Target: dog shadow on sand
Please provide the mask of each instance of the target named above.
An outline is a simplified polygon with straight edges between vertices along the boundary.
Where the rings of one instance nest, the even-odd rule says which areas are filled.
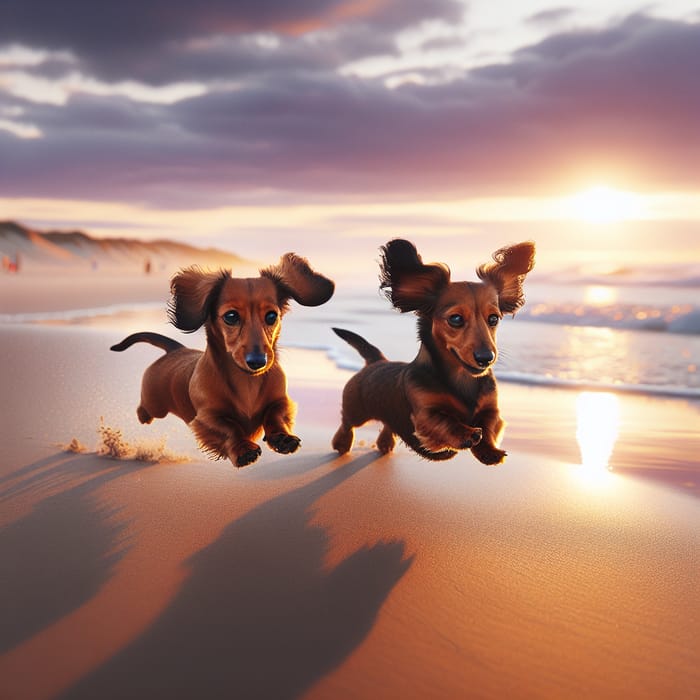
[[[96,470],[94,458],[60,453],[26,466],[0,479],[0,507],[7,516],[18,501],[28,504],[27,513],[0,528],[0,654],[7,652],[89,601],[112,576],[116,567],[129,548],[128,525],[120,507],[103,504],[96,496],[101,487],[128,471],[135,471],[150,466],[144,463],[121,463],[111,460],[99,460]]]
[[[402,541],[381,542],[360,548],[331,570],[324,566],[329,540],[323,528],[310,524],[314,502],[326,493],[379,458],[376,452],[350,460],[324,455],[315,460],[293,458],[308,469],[333,466],[311,482],[270,499],[226,526],[218,539],[188,560],[189,573],[178,595],[153,624],[140,637],[67,691],[62,698],[212,698],[225,697],[293,699],[337,666],[366,638],[384,601],[412,563]],[[296,467],[286,460],[288,473]]]

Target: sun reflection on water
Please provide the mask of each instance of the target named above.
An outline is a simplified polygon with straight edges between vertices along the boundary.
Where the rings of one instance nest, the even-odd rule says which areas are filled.
[[[585,288],[584,295],[584,302],[594,306],[603,306],[613,304],[617,299],[617,292],[613,287],[604,285],[590,285]]]
[[[576,436],[581,455],[581,475],[587,479],[598,480],[608,473],[610,460],[618,436],[620,420],[619,411],[619,400],[615,394],[607,392],[590,392],[586,391],[579,394],[576,401],[577,429]]]

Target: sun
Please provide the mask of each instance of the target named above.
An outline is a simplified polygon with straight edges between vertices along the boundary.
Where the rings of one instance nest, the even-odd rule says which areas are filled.
[[[603,185],[599,185],[590,188],[572,197],[569,201],[571,213],[578,219],[592,223],[604,224],[635,219],[641,217],[643,213],[643,206],[642,197],[634,193],[619,190]]]

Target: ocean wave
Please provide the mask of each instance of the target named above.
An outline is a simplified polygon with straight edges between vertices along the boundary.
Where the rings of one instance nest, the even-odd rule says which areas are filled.
[[[113,316],[123,313],[135,313],[162,309],[164,305],[160,302],[143,302],[141,303],[128,303],[78,309],[54,311],[31,312],[8,314],[0,314],[0,324],[52,323],[69,323],[104,316]]]
[[[700,287],[700,265],[693,263],[676,263],[678,264],[632,267],[622,267],[603,272],[595,272],[583,269],[579,266],[565,268],[556,271],[538,272],[532,277],[539,282],[578,286],[599,285],[617,287],[658,287],[681,288],[695,288]]]
[[[659,384],[593,381],[582,378],[578,379],[565,378],[548,375],[496,369],[494,373],[499,382],[511,383],[529,386],[545,387],[581,391],[609,391],[617,393],[633,394],[700,401],[700,389],[691,387],[671,384]],[[359,356],[346,354],[345,349],[327,345],[317,344],[293,343],[286,346],[322,352],[341,370],[355,372],[364,367],[364,362]]]
[[[554,304],[548,303],[535,303],[521,310],[518,315],[519,319],[559,325],[605,327],[614,329],[647,331],[694,335],[700,333],[700,310],[691,304],[679,304],[663,306],[618,303],[602,306],[579,303]]]
[[[608,391],[618,393],[647,395],[657,397],[680,398],[700,401],[700,390],[684,386],[666,385],[636,384],[617,382],[593,382],[585,380],[560,378],[517,372],[496,372],[496,376],[499,382],[508,382],[531,386],[536,386],[585,391]]]
[[[665,304],[616,303],[604,306],[580,303],[532,303],[517,314],[514,324],[507,318],[501,332],[502,354],[494,373],[500,381],[583,390],[592,389],[699,400],[700,307],[695,303]],[[298,308],[292,323],[286,326],[281,343],[283,347],[296,347],[325,353],[339,370],[356,372],[365,364],[358,354],[330,332],[332,326],[355,328],[382,349],[389,358],[411,360],[416,346],[414,332],[404,317],[390,310],[375,314],[365,314],[365,305],[351,299],[335,308],[307,314]],[[64,311],[11,314],[0,314],[0,324],[64,323],[79,324],[92,318],[113,317],[129,313],[128,322],[137,328],[154,322],[154,312],[163,312],[163,303],[120,304]],[[609,328],[613,332],[600,334],[585,327]],[[518,368],[528,368],[525,374]]]

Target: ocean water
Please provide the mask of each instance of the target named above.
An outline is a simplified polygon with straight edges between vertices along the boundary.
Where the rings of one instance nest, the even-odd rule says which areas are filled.
[[[516,316],[505,316],[498,330],[499,358],[494,370],[498,380],[531,384],[601,389],[700,399],[700,287],[614,286],[595,284],[567,285],[540,283],[526,286],[527,303]],[[284,327],[284,342],[288,345],[325,350],[340,367],[357,370],[364,363],[356,352],[329,330],[335,326],[355,331],[377,346],[391,359],[411,360],[417,352],[416,325],[414,315],[397,313],[376,289],[339,290],[331,303],[316,309],[294,309],[294,320]]]
[[[516,316],[504,318],[498,330],[499,358],[494,370],[499,381],[589,389],[601,389],[700,399],[700,287],[694,283],[609,285],[594,280],[567,285],[545,280],[526,285],[526,304]],[[340,285],[333,299],[323,307],[307,308],[294,305],[283,326],[280,346],[308,348],[326,353],[340,368],[357,370],[364,364],[358,354],[330,330],[335,326],[355,331],[380,348],[390,359],[410,361],[418,351],[415,316],[394,311],[375,285]],[[81,324],[99,319],[100,325],[117,325],[130,331],[155,330],[183,340],[186,344],[203,347],[203,333],[185,336],[167,325],[163,303],[79,309],[62,312],[0,315],[0,324],[31,323]]]

